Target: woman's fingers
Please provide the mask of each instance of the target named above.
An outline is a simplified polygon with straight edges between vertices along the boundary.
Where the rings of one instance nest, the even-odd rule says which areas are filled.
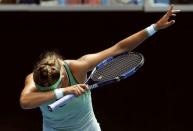
[[[175,15],[177,14],[172,14],[173,17],[177,16]]]
[[[78,84],[73,86],[74,88],[74,94],[77,96],[79,96],[85,93],[88,89],[87,85],[83,84]]]
[[[159,31],[159,29],[163,29],[167,28],[175,23],[175,19],[174,21],[171,17],[175,17],[176,15],[176,13],[180,12],[180,10],[176,10],[172,9],[174,8],[174,5],[171,5],[168,10],[163,17],[159,20],[158,21],[157,23],[156,21],[156,26]]]
[[[167,23],[168,27],[174,24],[175,22],[175,20],[172,20]]]
[[[167,17],[169,17],[174,14],[177,13],[181,12],[181,10],[174,10],[173,7],[174,9],[174,5],[171,5],[168,10],[166,14]]]
[[[174,6],[172,4],[169,8],[169,9],[166,14],[166,17],[169,18],[173,12],[172,11]]]
[[[172,13],[177,13],[181,12],[181,10],[172,10]]]

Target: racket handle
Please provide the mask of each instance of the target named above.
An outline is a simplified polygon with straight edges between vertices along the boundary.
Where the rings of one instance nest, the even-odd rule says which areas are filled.
[[[51,113],[53,111],[60,106],[62,106],[66,104],[76,96],[72,94],[68,94],[70,95],[66,95],[64,96],[60,99],[56,101],[51,104],[48,105],[48,109]],[[93,89],[98,87],[98,85],[96,84],[89,86],[89,89]]]
[[[69,94],[71,95],[67,95],[58,100],[53,103],[49,105],[48,104],[48,109],[50,112],[54,111],[57,107],[62,106],[66,104],[72,99],[75,97],[73,94]],[[98,84],[89,85],[89,89],[91,90],[96,88],[102,86],[116,82],[120,81],[120,78],[118,77],[114,79],[111,79],[113,80],[97,83]]]
[[[75,97],[73,94],[68,94],[70,95],[67,95],[58,100],[53,103],[49,105],[48,104],[48,109],[50,112],[54,111],[57,107],[62,106],[66,104],[72,99]]]

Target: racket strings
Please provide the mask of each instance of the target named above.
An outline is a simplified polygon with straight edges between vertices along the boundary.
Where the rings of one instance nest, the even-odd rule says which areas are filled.
[[[105,63],[107,64],[102,68],[98,70],[96,70],[92,77],[93,80],[96,81],[104,81],[112,79],[123,74],[129,70],[130,70],[136,67],[141,63],[142,57],[140,55],[136,54],[130,54],[128,55],[122,55],[117,57],[110,62],[109,63]]]

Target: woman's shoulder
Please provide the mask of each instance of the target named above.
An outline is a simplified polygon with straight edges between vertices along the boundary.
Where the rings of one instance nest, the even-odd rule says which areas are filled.
[[[30,83],[30,85],[34,85],[33,75],[33,71],[32,73],[28,74],[25,79],[25,85],[29,85]]]
[[[63,64],[67,64],[70,68],[73,68],[78,66],[78,61],[77,60],[73,60],[69,59],[70,60],[65,60],[64,59]]]
[[[65,64],[69,65],[68,66],[75,75],[78,71],[79,74],[81,71],[81,63],[77,60],[65,60],[64,63]]]
[[[33,72],[32,72],[26,76],[26,80],[34,79],[33,78]]]

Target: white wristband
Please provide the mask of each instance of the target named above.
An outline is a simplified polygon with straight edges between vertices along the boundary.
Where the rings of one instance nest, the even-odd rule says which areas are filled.
[[[64,95],[62,88],[57,88],[59,89],[55,89],[54,92],[57,99],[59,99],[63,97]]]
[[[148,27],[145,29],[147,32],[149,36],[151,36],[157,32],[157,30],[155,28],[155,24],[152,24],[152,25]]]

